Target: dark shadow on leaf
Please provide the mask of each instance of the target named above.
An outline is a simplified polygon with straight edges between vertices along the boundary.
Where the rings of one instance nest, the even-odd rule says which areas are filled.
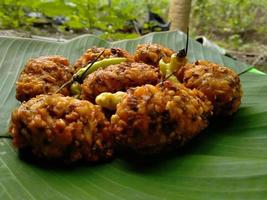
[[[110,163],[113,160],[111,159],[104,161],[94,162],[90,162],[80,161],[72,163],[71,162],[67,162],[63,160],[56,159],[52,159],[48,160],[49,159],[40,158],[34,155],[29,148],[27,148],[19,150],[19,158],[23,161],[31,165],[34,165],[40,168],[50,170],[64,170],[68,171],[83,167],[93,167]]]
[[[196,155],[201,153],[205,154],[205,152],[209,147],[206,141],[216,137],[221,134],[224,134],[225,130],[234,125],[236,120],[237,116],[232,116],[234,117],[212,119],[208,128],[203,131],[196,137],[189,141],[185,146],[176,148],[172,148],[172,150],[157,154],[153,155],[146,155],[135,152],[130,149],[120,147],[117,151],[118,156],[127,168],[127,169],[132,170],[138,173],[151,173],[156,172],[160,170],[169,170],[168,167],[173,168],[173,164],[168,164],[169,162],[173,162],[175,159],[175,165],[181,163],[189,155]]]

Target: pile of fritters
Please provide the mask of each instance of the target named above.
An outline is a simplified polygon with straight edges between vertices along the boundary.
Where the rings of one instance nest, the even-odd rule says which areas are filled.
[[[113,156],[114,149],[117,145],[126,147],[143,154],[157,153],[180,147],[197,135],[208,126],[209,120],[214,116],[229,116],[236,112],[240,106],[242,93],[239,76],[231,69],[206,61],[197,61],[192,64],[188,63],[186,58],[181,62],[182,66],[173,73],[180,82],[173,82],[167,79],[160,70],[159,63],[161,59],[166,63],[170,62],[171,57],[176,52],[158,44],[143,44],[138,46],[134,56],[126,51],[118,48],[90,48],[71,66],[66,58],[59,56],[49,56],[32,59],[27,62],[17,82],[16,98],[23,103],[12,113],[9,132],[13,138],[13,144],[19,149],[31,149],[32,153],[38,157],[50,160],[60,160],[66,162],[84,161],[91,162],[108,159]],[[64,83],[69,81],[77,71],[95,60],[102,51],[100,60],[118,57],[126,58],[125,62],[99,69],[86,76],[80,83],[80,93],[79,98],[71,96],[71,85],[61,88]],[[115,93],[119,91],[126,93],[117,102],[113,111],[96,104],[96,97],[104,92]],[[103,101],[111,101],[109,98]]]

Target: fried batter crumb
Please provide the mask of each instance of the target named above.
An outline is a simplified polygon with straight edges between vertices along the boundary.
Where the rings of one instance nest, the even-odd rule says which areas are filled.
[[[30,148],[33,154],[40,158],[44,158],[48,160],[62,160],[65,162],[73,162],[81,160],[91,162],[108,159],[113,155],[112,142],[112,138],[110,132],[109,123],[102,112],[99,106],[94,105],[87,101],[79,100],[72,97],[65,97],[59,94],[54,94],[52,95],[40,95],[24,103],[12,113],[11,121],[9,130],[11,135],[13,138],[13,143],[18,149]]]
[[[140,87],[132,88],[127,91],[127,96],[118,104],[116,113],[112,116],[111,121],[112,129],[115,135],[115,141],[120,144],[124,145],[133,149],[138,152],[145,153],[156,153],[168,149],[176,148],[184,145],[185,143],[198,134],[208,125],[208,119],[212,114],[212,107],[211,103],[202,92],[195,89],[191,90],[178,83],[173,83],[169,81],[166,81],[161,84],[154,86],[148,84]]]
[[[61,56],[42,56],[42,57],[31,59],[26,63],[25,67],[21,73],[17,82],[16,83],[16,98],[20,101],[26,101],[40,94],[44,94],[53,93],[57,91],[60,87],[72,77],[73,71],[69,65],[69,61],[65,58]],[[66,96],[70,94],[70,88],[66,87],[59,92]]]
[[[135,61],[138,62],[143,62],[157,67],[161,58],[162,59],[167,63],[170,61],[170,58],[173,53],[175,53],[174,51],[161,45],[157,44],[152,44],[146,43],[148,44],[141,44],[137,46],[136,52],[134,56]]]
[[[157,84],[160,80],[161,76],[158,69],[144,63],[130,63],[123,63],[116,65],[111,65],[104,69],[100,69],[88,75],[88,76],[84,81],[82,85],[82,91],[81,98],[89,101],[94,102],[97,95],[101,94],[103,92],[110,92],[125,91],[131,87],[140,86],[146,84]]]
[[[240,79],[238,75],[232,70],[226,67],[217,64],[202,60],[198,60],[193,64],[188,64],[180,69],[177,76],[180,81],[187,87],[192,89],[195,88],[199,90],[205,94],[212,103],[214,107],[214,116],[224,116],[231,115],[237,111],[241,103],[241,98],[243,93],[241,88]]]

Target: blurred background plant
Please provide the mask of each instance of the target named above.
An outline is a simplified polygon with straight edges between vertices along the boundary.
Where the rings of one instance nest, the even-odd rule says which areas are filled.
[[[137,4],[135,0],[123,1],[125,0],[102,0],[98,1],[92,0],[37,0],[33,1],[29,0],[0,0],[0,29],[13,29],[21,31],[26,31],[30,34],[45,35],[50,35],[54,33],[65,35],[88,33],[94,34],[105,39],[114,40],[137,37],[141,34],[151,32],[156,30],[153,29],[156,25],[151,17],[153,14],[161,20],[166,19],[168,6],[168,0],[161,0],[157,1],[147,0],[140,0]]]
[[[251,41],[267,42],[267,37],[263,37],[267,34],[267,2],[259,0],[214,0],[216,1],[208,0],[195,0],[194,3],[191,20],[192,24],[191,24],[197,31],[198,34],[204,34],[208,37],[219,39],[225,36],[227,44],[231,45],[231,49],[232,48],[238,49],[244,42]]]
[[[101,38],[109,40],[116,40],[134,38],[147,33],[155,31],[169,30],[170,25],[168,15],[170,0],[142,0],[138,1],[132,0],[41,0],[0,0],[0,29],[5,30],[12,30],[27,36],[35,35],[39,35],[51,37],[60,37],[69,38],[86,33],[94,34]],[[255,55],[254,59],[261,61],[259,57],[266,54],[267,36],[267,1],[257,0],[192,0],[191,8],[190,27],[191,36],[203,35],[210,40],[229,50],[229,52],[241,59],[246,59],[251,52]],[[256,60],[248,61],[252,64]],[[244,54],[246,58],[241,58]]]

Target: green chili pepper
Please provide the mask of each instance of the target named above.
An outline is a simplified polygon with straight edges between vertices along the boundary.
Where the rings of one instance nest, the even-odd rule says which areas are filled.
[[[89,64],[86,66],[82,68],[77,72],[76,72],[74,76],[76,80],[78,80],[80,83],[82,78],[83,79],[89,74],[95,71],[100,68],[104,68],[110,65],[116,64],[120,64],[121,62],[125,62],[127,59],[124,57],[114,57],[112,58],[108,58],[98,61],[97,61],[91,65],[92,64]],[[91,67],[88,69],[86,68]]]
[[[187,63],[187,58],[185,57],[181,57],[176,53],[171,55],[170,63],[165,63],[162,58],[159,62],[159,65],[161,73],[164,75],[165,79],[170,79],[170,80],[175,82],[179,82],[175,76],[174,75],[175,71],[176,72],[183,66]]]
[[[166,73],[168,66],[163,60],[162,58],[159,62],[160,71],[165,77],[166,75]]]
[[[70,91],[71,89],[71,95],[75,96],[78,95],[79,96],[81,92],[81,87],[79,83],[75,81],[75,83],[74,81],[71,85]]]
[[[82,68],[72,76],[72,78],[61,86],[55,93],[57,93],[65,87],[69,85],[71,85],[71,93],[75,95],[75,96],[79,96],[80,94],[81,89],[79,84],[81,84],[88,74],[92,73],[93,72],[102,67],[103,68],[107,67],[107,66],[115,64],[119,64],[122,62],[127,61],[127,58],[123,57],[118,57],[108,58],[98,61],[97,61],[104,52],[106,50],[103,50],[94,60],[85,67]]]
[[[127,93],[119,91],[115,93],[105,92],[104,92],[98,95],[95,100],[97,104],[104,108],[106,108],[110,110],[116,110],[116,107],[118,103],[120,103]]]

